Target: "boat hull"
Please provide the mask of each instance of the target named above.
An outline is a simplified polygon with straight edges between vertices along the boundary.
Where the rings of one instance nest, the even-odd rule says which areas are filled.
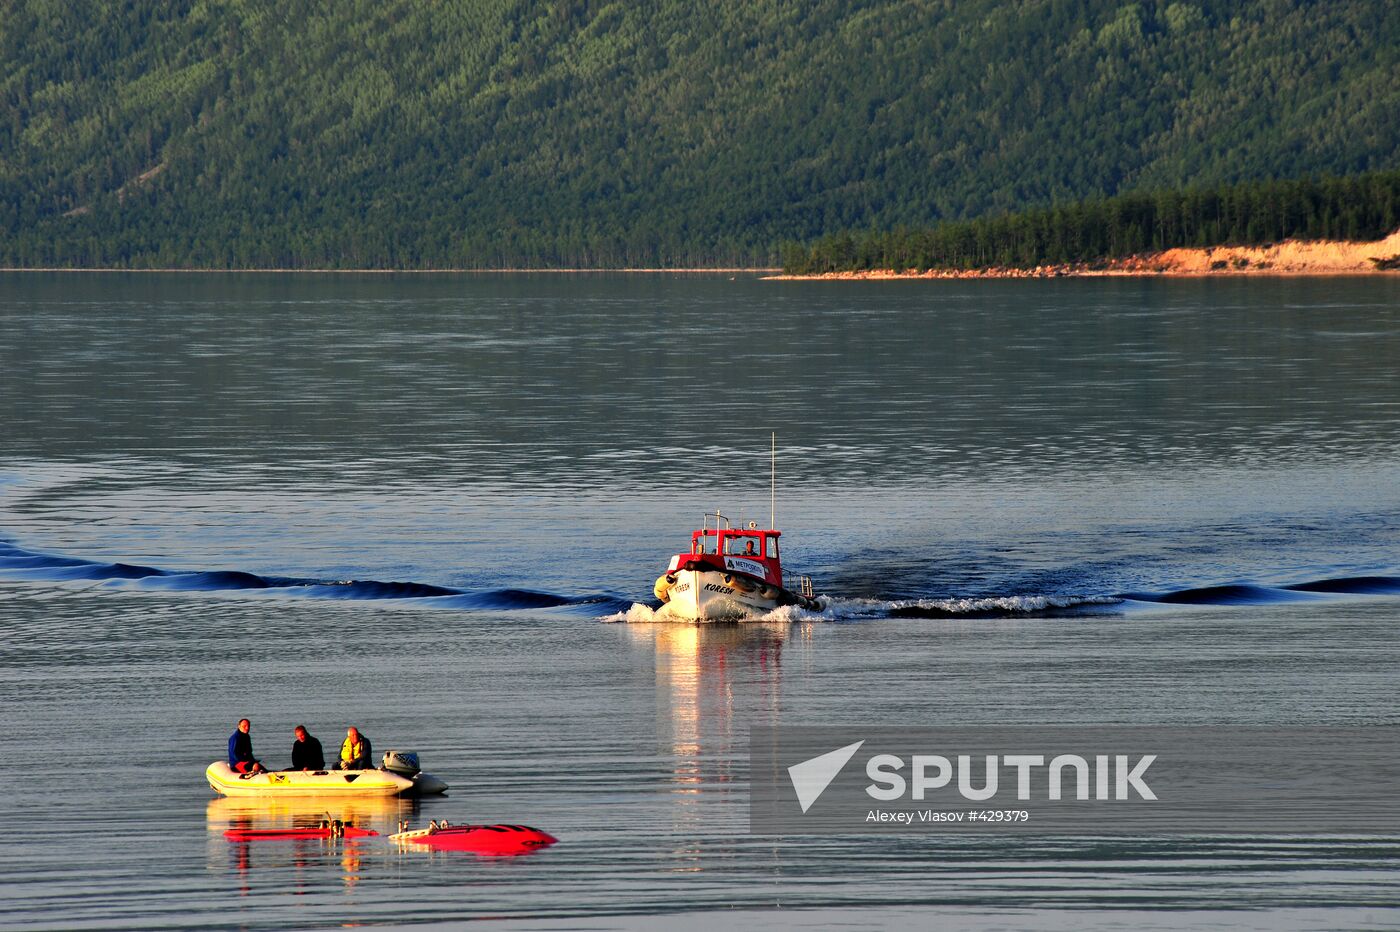
[[[666,591],[667,599],[658,614],[682,620],[699,621],[724,621],[760,617],[793,600],[783,589],[740,574],[724,573],[717,570],[678,570],[668,574],[677,580]]]
[[[383,770],[319,771],[269,771],[254,775],[240,774],[232,770],[226,762],[219,761],[211,764],[205,772],[211,789],[222,795],[231,797],[340,796],[377,796],[382,797],[431,795],[446,792],[447,784],[432,775],[421,772],[411,777]]]

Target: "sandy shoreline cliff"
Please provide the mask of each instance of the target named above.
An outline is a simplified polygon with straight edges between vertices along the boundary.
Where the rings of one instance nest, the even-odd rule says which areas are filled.
[[[1265,246],[1223,246],[1199,248],[1176,248],[1157,253],[1091,263],[1052,264],[1031,268],[992,267],[968,270],[937,269],[925,271],[866,270],[814,274],[769,276],[768,280],[870,280],[921,279],[1022,278],[1081,276],[1133,276],[1156,275],[1181,276],[1227,275],[1343,275],[1400,272],[1400,229],[1386,238],[1370,242],[1289,240]]]

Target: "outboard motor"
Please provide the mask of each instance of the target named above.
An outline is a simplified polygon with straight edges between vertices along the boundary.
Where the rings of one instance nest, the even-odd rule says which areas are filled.
[[[411,778],[421,771],[418,752],[390,750],[384,753],[382,760],[382,769]]]

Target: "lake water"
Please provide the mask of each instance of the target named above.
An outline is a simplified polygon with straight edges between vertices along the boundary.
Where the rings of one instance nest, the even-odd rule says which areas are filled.
[[[557,927],[669,924],[1112,927],[1371,928],[1400,922],[1400,839],[916,837],[767,838],[748,834],[747,737],[751,724],[1183,723],[1370,724],[1400,721],[1400,278],[777,283],[746,276],[554,276],[0,275],[0,728],[6,813],[0,857],[0,928],[280,928],[501,918]],[[240,716],[251,717],[258,756],[285,766],[294,724],[305,722],[333,752],[346,725],[359,724],[378,748],[409,747],[454,788],[445,800],[347,805],[338,813],[387,832],[399,819],[522,822],[556,834],[558,846],[515,860],[398,850],[386,841],[233,845],[221,836],[229,824],[290,825],[321,811],[215,799],[202,778]],[[772,432],[785,569],[813,575],[828,610],[701,628],[649,622],[652,581],[708,510],[767,524]]]

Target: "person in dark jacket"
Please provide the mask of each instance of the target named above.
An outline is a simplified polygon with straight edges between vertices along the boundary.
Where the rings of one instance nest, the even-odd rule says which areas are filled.
[[[295,741],[292,747],[292,758],[291,769],[295,771],[317,771],[326,770],[322,746],[318,739],[310,735],[305,726],[299,725],[294,728]]]
[[[253,774],[265,772],[265,768],[253,755],[250,732],[250,721],[246,718],[240,720],[234,733],[230,736],[228,744],[228,762],[231,769],[239,773]]]

